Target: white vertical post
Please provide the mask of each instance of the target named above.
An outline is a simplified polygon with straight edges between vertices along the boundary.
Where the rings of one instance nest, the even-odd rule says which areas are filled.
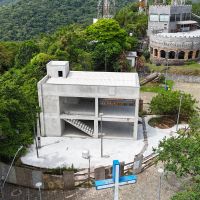
[[[135,114],[134,127],[133,136],[134,140],[137,140],[138,124],[138,119],[139,105],[139,99],[137,99],[139,98],[135,99]]]
[[[156,199],[161,200],[161,190],[162,178],[164,171],[162,168],[159,168],[158,171],[159,175],[159,179],[158,192],[158,198]]]
[[[176,131],[178,131],[178,127],[180,114],[182,101],[183,95],[181,92],[179,107],[178,114],[176,127]]]
[[[119,165],[116,165],[115,168],[115,181],[114,196],[114,200],[118,200],[119,198]]]
[[[8,171],[5,178],[1,187],[4,188],[4,186],[6,182],[11,170],[14,163],[16,157],[19,152],[23,147],[24,146],[20,146],[15,154],[15,155],[12,161]]]
[[[99,108],[99,102],[98,104],[99,101],[97,97],[95,97],[95,113],[94,128],[94,137],[97,138],[98,138],[98,131],[99,133],[98,128],[98,122]]]

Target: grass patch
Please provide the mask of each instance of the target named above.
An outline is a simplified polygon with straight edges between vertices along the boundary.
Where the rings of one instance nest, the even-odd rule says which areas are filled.
[[[141,86],[140,90],[143,92],[148,92],[161,93],[165,91],[165,84],[163,83],[148,83],[146,84],[147,85]],[[170,80],[167,80],[166,83],[168,87],[168,90],[171,90],[174,84],[174,81]]]
[[[46,174],[61,175],[62,175],[64,171],[72,171],[76,173],[78,170],[73,167],[73,164],[72,166],[67,168],[68,167],[61,167],[60,169],[60,167],[52,169],[47,169],[49,170],[45,171]]]
[[[171,74],[184,75],[189,75],[200,76],[200,64],[198,63],[197,63],[192,62],[181,66],[169,66],[169,70],[168,68],[167,73]],[[146,63],[146,66],[148,66],[151,72],[160,72],[164,70],[165,68],[166,70],[166,66],[162,65],[161,66],[157,66],[154,64]]]

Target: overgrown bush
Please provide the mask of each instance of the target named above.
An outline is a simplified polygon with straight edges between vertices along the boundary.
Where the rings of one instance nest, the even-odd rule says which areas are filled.
[[[191,116],[197,112],[197,108],[196,105],[197,101],[189,94],[182,93],[179,91],[165,91],[152,98],[151,102],[150,103],[150,109],[152,114],[165,115],[177,115],[179,110],[179,105],[180,107],[180,119],[184,119],[188,120]],[[181,102],[181,107],[180,105]]]

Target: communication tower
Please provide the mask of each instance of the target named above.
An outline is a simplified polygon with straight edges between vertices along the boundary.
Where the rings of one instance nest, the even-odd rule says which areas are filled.
[[[98,0],[98,9],[97,7],[98,12],[97,17],[98,19],[103,18],[112,18],[114,16],[115,12],[115,0]]]

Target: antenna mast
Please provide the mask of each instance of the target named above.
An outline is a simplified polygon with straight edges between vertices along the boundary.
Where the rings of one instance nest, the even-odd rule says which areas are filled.
[[[112,18],[114,16],[115,12],[115,0],[98,0],[98,4],[97,8],[98,12],[97,17],[98,19],[103,18]]]

